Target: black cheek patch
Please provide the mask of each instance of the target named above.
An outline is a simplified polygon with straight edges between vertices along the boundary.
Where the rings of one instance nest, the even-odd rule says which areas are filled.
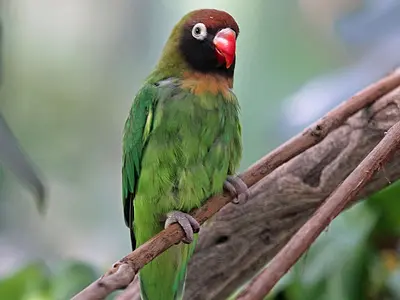
[[[187,63],[193,70],[204,73],[211,73],[218,74],[229,77],[233,77],[235,61],[228,70],[227,68],[219,63],[215,52],[215,48],[213,44],[213,39],[215,35],[218,30],[208,30],[208,36],[203,40],[198,40],[192,36],[191,27],[185,29],[179,44],[179,50]]]

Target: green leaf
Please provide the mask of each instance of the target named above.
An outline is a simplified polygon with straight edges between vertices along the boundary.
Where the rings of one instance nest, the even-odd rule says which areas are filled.
[[[335,219],[328,229],[319,237],[314,245],[310,249],[307,254],[300,262],[297,266],[302,273],[302,280],[304,284],[312,284],[322,279],[330,277],[333,272],[342,270],[354,259],[359,255],[361,249],[367,246],[368,239],[374,227],[376,220],[375,214],[363,203],[359,203]]]
[[[382,234],[400,234],[400,203],[399,199],[400,191],[400,180],[399,180],[382,190],[372,196],[368,199],[367,203],[377,214],[379,216],[377,228],[376,229]]]
[[[274,295],[284,290],[284,295],[291,300],[316,299],[322,300],[341,299],[363,299],[365,291],[365,283],[368,279],[369,274],[367,271],[368,261],[372,250],[369,244],[369,239],[376,223],[377,218],[374,212],[364,203],[359,203],[335,219],[328,229],[317,240],[308,251],[295,266],[292,271],[287,274],[274,290]]]
[[[46,276],[46,270],[43,265],[39,264],[31,264],[20,270],[8,277],[1,280],[0,283],[0,299],[11,299],[15,300],[24,299],[22,300],[29,299],[29,295],[38,294],[38,291],[46,293],[48,289],[47,281]]]
[[[400,267],[398,270],[392,273],[388,280],[388,285],[389,289],[393,295],[395,299],[400,299]]]
[[[54,299],[69,299],[77,293],[99,277],[99,274],[90,266],[82,262],[74,261],[68,261],[57,266],[51,279],[52,291]]]
[[[35,192],[36,198],[36,202],[39,212],[43,213],[45,204],[45,187],[38,173],[38,172],[20,146],[17,139],[12,132],[2,115],[0,113],[0,163],[16,175],[15,176],[28,186]]]

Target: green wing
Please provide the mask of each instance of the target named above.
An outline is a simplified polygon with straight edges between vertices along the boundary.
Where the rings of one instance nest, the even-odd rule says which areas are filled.
[[[141,169],[141,162],[148,138],[152,129],[154,112],[158,97],[158,89],[156,85],[149,84],[145,84],[138,93],[135,98],[124,128],[123,147],[122,187],[124,214],[125,223],[130,229],[132,249],[136,249],[136,241],[133,230],[134,207],[133,202],[137,187]]]

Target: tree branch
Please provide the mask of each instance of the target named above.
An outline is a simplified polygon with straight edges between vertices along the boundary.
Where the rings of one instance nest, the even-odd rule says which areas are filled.
[[[383,164],[387,162],[394,152],[399,149],[400,143],[400,122],[397,122],[388,132],[382,140],[368,155],[360,164],[345,180],[328,198],[316,212],[300,229],[274,258],[264,270],[252,280],[248,286],[238,295],[237,300],[263,300],[274,286],[297,261],[301,256],[311,245],[322,232],[345,208],[356,196]]]
[[[226,299],[242,286],[267,264],[309,218],[322,203],[357,166],[383,137],[388,129],[400,120],[400,87],[351,117],[340,127],[328,135],[322,142],[293,159],[273,172],[251,189],[251,200],[243,206],[227,205],[200,231],[199,243],[189,265],[184,299],[198,300],[207,299],[215,300]],[[370,196],[400,178],[400,151],[392,158],[372,179],[358,195],[357,200]]]
[[[329,132],[337,128],[349,117],[361,109],[370,105],[376,100],[400,85],[400,72],[397,71],[367,88],[339,106],[302,133],[287,142],[256,163],[240,176],[249,187],[253,186],[264,177],[289,160],[323,140]],[[249,207],[254,207],[254,189],[252,189],[253,199],[245,205],[235,207],[231,206],[226,207],[210,225],[202,228],[200,236],[200,243],[197,251],[193,258],[194,262],[190,264],[194,270],[188,272],[188,287],[185,295],[185,299],[217,299],[226,298],[239,284],[234,287],[232,284],[234,280],[225,280],[228,273],[223,274],[218,272],[210,275],[211,270],[217,271],[214,266],[210,266],[211,262],[224,261],[229,257],[230,261],[227,265],[231,266],[238,262],[239,257],[234,257],[235,248],[231,248],[229,252],[216,251],[223,246],[229,244],[229,236],[222,234],[220,230],[230,228],[225,226],[218,228],[213,225],[221,225],[219,218],[229,216],[225,211],[234,211],[241,214]],[[133,279],[136,273],[148,262],[183,238],[183,233],[178,225],[173,225],[157,235],[118,262],[102,277],[72,299],[102,299],[109,293],[117,288],[126,287]],[[202,224],[232,200],[228,194],[213,197],[202,207],[194,212],[195,218]],[[252,222],[248,222],[250,215],[246,217],[248,224],[242,229],[251,228],[251,223],[264,222],[270,214],[263,216],[258,215],[259,219],[252,218]],[[207,241],[211,238],[214,248],[207,249],[207,254],[203,256]],[[274,217],[277,224],[281,223],[279,219],[280,215],[276,210]],[[269,231],[258,238],[270,240]],[[231,276],[235,277],[242,276],[243,272],[236,273],[231,270]],[[236,221],[224,219],[225,224],[233,225]],[[256,270],[250,270],[243,276],[243,280]],[[208,282],[209,286],[199,286],[200,282]],[[201,268],[206,273],[200,274],[199,264],[204,264]],[[248,241],[247,248],[254,244],[254,241]],[[298,217],[310,216],[308,212]],[[222,256],[215,260],[217,253]],[[292,204],[292,212],[297,206]],[[215,281],[219,281],[219,286],[215,286]],[[125,265],[123,272],[119,269]],[[203,269],[206,264],[209,269]],[[236,283],[242,281],[236,278]],[[284,206],[283,202],[277,206]],[[275,243],[275,247],[282,246]],[[204,290],[211,288],[208,292]],[[257,201],[259,206],[261,201]],[[311,205],[307,205],[309,210]],[[211,260],[207,260],[211,256]]]

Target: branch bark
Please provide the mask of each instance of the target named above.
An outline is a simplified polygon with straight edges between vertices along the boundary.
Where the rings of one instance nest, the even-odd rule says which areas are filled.
[[[263,300],[274,286],[297,261],[301,256],[311,245],[323,231],[356,196],[383,164],[389,160],[394,152],[399,149],[400,141],[400,122],[397,122],[388,132],[382,140],[368,155],[360,164],[328,198],[315,213],[300,229],[283,248],[271,261],[266,268],[251,281],[242,292],[238,295],[237,300]]]
[[[376,101],[372,106],[368,106],[349,119],[320,143],[277,169],[251,189],[251,200],[243,206],[228,205],[216,215],[207,226],[202,227],[198,246],[189,266],[184,299],[200,300],[205,299],[218,300],[227,298],[250,279],[271,260],[308,219],[328,196],[357,166],[384,136],[386,131],[400,120],[400,87]],[[400,178],[400,154],[398,150],[394,155],[358,194],[357,200],[367,197],[387,186]]]
[[[243,206],[226,206],[210,225],[202,227],[199,246],[190,264],[185,299],[224,299],[270,259],[270,255],[279,249],[307,218],[318,205],[317,201],[297,201],[291,203],[276,197],[285,192],[277,185],[278,181],[275,174],[281,173],[294,163],[290,162],[277,170],[257,185],[258,188],[251,190],[253,199]],[[241,177],[248,186],[252,186],[281,165],[322,140],[349,117],[359,110],[370,105],[377,99],[400,85],[400,72],[395,72],[364,90],[341,105],[301,134],[284,144],[252,166]],[[115,264],[104,276],[73,298],[76,299],[102,299],[111,291],[128,285],[133,279],[138,270],[160,253],[182,239],[183,233],[179,226],[175,225],[168,228]],[[287,178],[305,170],[316,176],[319,184],[320,174],[324,169],[330,158],[337,158],[341,149],[325,143],[325,149],[330,155],[310,149],[302,154],[297,160],[296,168],[285,174]],[[197,220],[202,224],[232,200],[227,194],[211,198],[205,205],[194,213]],[[275,195],[269,199],[264,195],[260,198],[261,191],[258,186],[263,186],[271,178],[275,178]],[[313,170],[309,170],[310,164],[304,164],[304,158],[320,159]],[[320,186],[313,181],[309,184],[314,188]],[[343,143],[341,135],[335,137]],[[314,156],[305,155],[314,151]],[[302,157],[301,164],[297,164]],[[261,258],[259,254],[265,254]]]

